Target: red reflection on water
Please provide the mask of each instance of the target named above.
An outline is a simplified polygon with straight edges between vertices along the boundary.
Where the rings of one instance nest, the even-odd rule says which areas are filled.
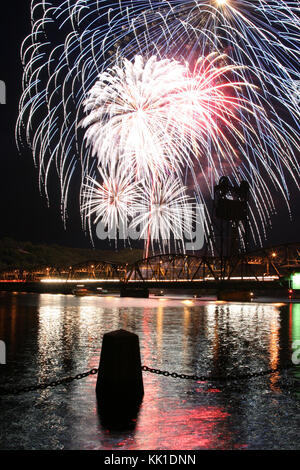
[[[289,338],[290,344],[291,344],[293,340],[292,339],[292,334],[293,318],[293,305],[294,304],[290,303],[289,308]]]
[[[144,374],[145,397],[137,420],[135,429],[121,434],[104,432],[101,441],[101,449],[106,450],[185,450],[208,449],[237,449],[246,447],[244,443],[235,443],[233,437],[229,420],[230,414],[226,412],[224,408],[218,404],[201,404],[197,403],[193,406],[183,396],[177,400],[168,393],[167,387],[176,388],[176,381],[169,384],[160,377]],[[155,350],[151,333],[152,310],[145,307],[142,322],[143,339],[141,343],[142,351],[142,361],[148,365],[153,361],[153,352]],[[206,382],[199,382],[197,392],[205,394],[217,394],[222,392],[217,388],[205,388]],[[204,387],[200,388],[202,383]]]
[[[132,450],[183,450],[206,449],[225,449],[232,448],[232,437],[228,429],[227,419],[230,415],[218,406],[203,405],[192,408],[186,405],[187,401],[183,399],[177,401],[169,396],[165,396],[164,383],[160,377],[144,376],[145,382],[145,396],[134,433],[113,443],[109,442],[104,443],[104,449],[113,450],[114,448]],[[143,350],[143,359],[146,364],[152,360],[151,328],[150,330],[151,311],[145,307],[143,318],[143,328],[144,340],[142,344]],[[220,393],[219,389],[205,389],[205,393]],[[172,386],[176,387],[176,381]]]
[[[244,444],[231,444],[232,439],[231,434],[226,432],[226,419],[230,415],[217,406],[200,406],[194,409],[175,406],[168,402],[167,407],[169,411],[161,411],[158,413],[153,413],[153,408],[149,399],[143,406],[134,437],[132,435],[114,444],[108,443],[104,448],[111,450],[114,448],[133,450],[185,450],[208,449],[222,449],[237,448],[241,448],[245,446]]]

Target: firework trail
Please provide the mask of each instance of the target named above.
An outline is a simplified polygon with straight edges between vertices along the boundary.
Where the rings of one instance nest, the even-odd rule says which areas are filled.
[[[287,112],[297,120],[299,116],[299,101],[295,99],[295,81],[300,79],[299,66],[300,52],[299,48],[300,26],[299,15],[300,9],[298,1],[272,0],[175,0],[149,2],[148,9],[145,8],[145,2],[137,0],[135,4],[135,16],[129,9],[127,15],[128,29],[125,36],[124,25],[116,22],[111,25],[110,36],[118,34],[118,44],[123,37],[122,54],[129,54],[138,47],[143,53],[147,53],[154,43],[158,46],[163,54],[178,58],[183,57],[190,62],[196,57],[215,51],[229,55],[233,64],[248,66],[245,72],[247,79],[259,84],[266,95],[286,108]],[[125,9],[128,2],[122,2]]]
[[[152,250],[154,253],[154,242],[161,243],[168,247],[169,253],[171,248],[171,234],[173,237],[174,241],[178,243],[181,250],[185,250],[183,241],[186,234],[188,237],[192,233],[194,218],[191,199],[187,194],[186,189],[182,184],[181,180],[170,177],[161,180],[157,178],[152,183],[148,180],[144,181],[139,202],[136,207],[139,214],[132,221],[132,227],[137,227],[139,224],[142,228],[139,236],[147,240],[145,255],[146,259],[149,255],[150,241],[152,245]],[[166,246],[161,246],[159,250],[163,251]]]
[[[16,138],[21,150],[24,143],[31,149],[39,175],[40,190],[48,197],[48,184],[54,173],[59,177],[62,215],[66,221],[68,196],[73,175],[80,162],[80,156],[84,157],[81,147],[81,137],[78,133],[78,126],[83,102],[87,91],[91,88],[102,68],[103,58],[103,42],[111,21],[120,17],[120,12],[113,2],[74,0],[56,1],[32,0],[31,8],[32,32],[22,43],[21,56],[24,70],[23,77],[23,93],[19,107],[20,111],[16,129]]]
[[[192,175],[197,201],[206,204],[212,195],[215,182],[224,174],[230,174],[233,181],[250,180],[254,210],[251,215],[253,236],[260,239],[270,221],[270,215],[274,209],[271,186],[280,191],[287,205],[289,196],[286,180],[287,173],[298,183],[299,167],[296,156],[299,149],[299,101],[293,98],[293,80],[299,79],[299,8],[295,2],[226,0],[222,1],[133,1],[67,0],[63,2],[32,0],[32,33],[22,45],[22,59],[24,67],[23,88],[16,136],[20,146],[24,143],[31,148],[39,172],[40,188],[48,195],[48,183],[57,173],[60,184],[62,216],[66,219],[72,179],[76,171],[81,171],[82,186],[80,191],[83,217],[89,220],[99,214],[87,187],[100,190],[108,181],[110,170],[115,181],[120,178],[117,168],[120,163],[130,175],[128,184],[134,185],[144,179],[151,184],[163,174],[172,175],[184,185],[188,174]],[[140,99],[144,104],[144,119],[139,119],[134,109]],[[110,224],[112,214],[105,219]]]

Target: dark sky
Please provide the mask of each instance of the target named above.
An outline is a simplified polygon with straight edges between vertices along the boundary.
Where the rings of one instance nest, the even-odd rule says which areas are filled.
[[[25,151],[19,156],[15,142],[15,125],[18,113],[18,104],[21,93],[22,65],[20,59],[20,46],[23,40],[30,32],[30,0],[12,0],[1,5],[1,51],[0,80],[5,80],[7,87],[7,105],[0,105],[0,133],[1,137],[0,178],[0,211],[1,217],[0,238],[6,236],[25,241],[53,243],[78,247],[90,247],[90,242],[82,232],[77,209],[71,210],[67,230],[64,229],[60,215],[58,202],[53,202],[49,209],[45,200],[39,195],[37,172],[34,166],[30,151]],[[293,185],[291,202],[294,221],[290,221],[287,209],[278,205],[279,209],[278,214],[272,218],[273,228],[269,230],[266,245],[295,241],[299,241],[300,225],[300,194]]]
[[[77,211],[73,211],[72,219],[65,232],[60,215],[59,206],[54,202],[49,209],[46,202],[39,194],[37,172],[34,166],[30,151],[19,154],[15,143],[15,126],[18,113],[18,104],[22,89],[22,66],[20,58],[20,47],[23,40],[30,32],[30,0],[14,0],[6,3],[2,6],[1,23],[1,58],[0,79],[5,81],[7,86],[7,104],[0,106],[0,124],[1,146],[0,169],[0,211],[1,215],[0,238],[7,236],[23,241],[55,243],[78,247],[90,247],[90,242],[83,234],[80,227],[80,223]]]

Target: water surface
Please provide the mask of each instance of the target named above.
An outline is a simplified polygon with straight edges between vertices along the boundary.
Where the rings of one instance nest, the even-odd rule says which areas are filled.
[[[293,340],[300,340],[300,304],[252,303],[227,303],[179,298],[122,299],[111,297],[79,297],[59,295],[13,294],[0,293],[0,339],[5,341],[7,346],[7,366],[0,366],[0,382],[4,385],[21,387],[81,373],[98,367],[103,334],[122,328],[139,335],[143,365],[179,373],[203,375],[226,375],[279,367],[291,362]],[[299,372],[293,372],[274,373],[269,376],[230,383],[195,382],[144,373],[145,397],[133,429],[118,431],[107,430],[99,420],[95,395],[96,376],[49,390],[1,399],[0,449],[81,449],[126,450],[265,449],[299,449],[300,412]]]

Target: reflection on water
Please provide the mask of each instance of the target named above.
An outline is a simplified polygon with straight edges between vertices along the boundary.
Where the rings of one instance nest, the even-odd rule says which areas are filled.
[[[5,341],[7,346],[7,366],[0,366],[1,384],[24,386],[76,374],[98,367],[102,337],[107,332],[122,328],[139,334],[143,364],[172,372],[202,375],[226,375],[279,367],[291,362],[292,342],[300,339],[300,304],[230,303],[183,299],[123,299],[111,297],[85,297],[19,294],[9,295],[0,293],[0,339]],[[134,429],[123,432],[109,432],[99,423],[95,394],[95,377],[51,390],[3,399],[0,433],[0,448],[5,449],[239,449],[269,448],[296,449],[299,441],[299,384],[297,371],[292,373],[275,373],[267,377],[231,383],[198,383],[148,374],[144,374],[145,397]]]

